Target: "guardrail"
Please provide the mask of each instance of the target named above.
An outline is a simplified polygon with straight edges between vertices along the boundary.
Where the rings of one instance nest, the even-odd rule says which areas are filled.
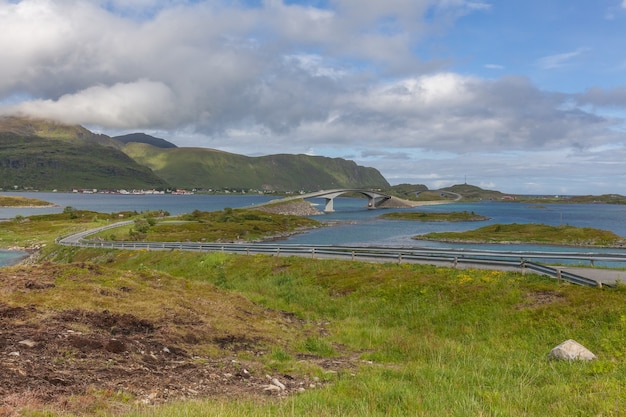
[[[327,258],[357,260],[374,262],[427,263],[456,267],[460,264],[488,266],[496,268],[518,269],[522,271],[529,270],[580,285],[589,286],[602,286],[599,282],[585,277],[533,262],[532,259],[562,259],[590,261],[593,266],[593,261],[626,262],[626,254],[615,253],[559,252],[513,251],[456,250],[433,248],[422,248],[358,246],[307,245],[260,243],[216,243],[194,242],[145,242],[123,241],[87,240],[86,237],[100,231],[131,224],[131,220],[77,233],[58,240],[59,244],[71,246],[136,250],[175,250],[209,252],[223,252],[248,255],[261,254],[279,256],[305,256],[313,258]]]

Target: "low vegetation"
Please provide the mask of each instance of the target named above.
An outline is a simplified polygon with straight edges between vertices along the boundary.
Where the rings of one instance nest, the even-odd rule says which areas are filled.
[[[0,207],[39,207],[52,206],[53,204],[49,202],[38,199],[22,197],[20,196],[12,196],[0,195]]]
[[[136,212],[102,213],[77,209],[67,206],[61,213],[27,216],[19,215],[8,221],[0,222],[0,248],[16,246],[26,248],[36,248],[53,243],[56,238],[60,236],[105,225],[112,222],[146,215]]]
[[[54,263],[33,267],[15,267],[2,269],[3,314],[7,339],[4,350],[20,349],[4,372],[2,405],[6,411],[14,404],[25,412],[92,414],[109,413],[138,416],[233,415],[335,415],[358,416],[410,415],[618,415],[624,403],[626,324],[623,313],[624,289],[602,290],[579,287],[536,276],[492,271],[458,270],[419,265],[376,264],[274,257],[172,252],[128,252],[90,249],[62,248],[54,254]],[[592,349],[599,359],[589,363],[554,362],[545,357],[551,348],[570,337]],[[26,362],[47,355],[46,363],[20,374]],[[282,381],[286,390],[268,390],[272,377]],[[17,344],[21,340],[32,340],[40,344],[30,349]]]
[[[403,264],[381,264],[288,257],[230,255],[222,253],[124,251],[48,246],[39,265],[0,268],[0,331],[4,339],[0,345],[0,415],[66,416],[71,415],[177,416],[200,415],[225,416],[291,416],[298,415],[343,416],[590,415],[619,416],[626,403],[626,319],[623,308],[626,290],[580,287],[536,275]],[[104,215],[68,210],[47,220],[27,218],[21,239],[32,239],[46,229],[60,231],[106,222]],[[593,362],[561,362],[547,359],[550,349],[568,339],[576,339],[599,357]],[[186,221],[213,221],[211,215],[198,212]],[[0,237],[15,226],[15,222],[0,223]],[[214,215],[229,216],[227,209]]]
[[[169,184],[159,178],[149,169],[138,164],[120,150],[95,143],[70,142],[58,139],[46,139],[34,136],[22,136],[9,132],[3,132],[0,125],[0,140],[3,144],[0,148],[0,189],[13,189],[15,185],[22,189],[51,190],[70,190],[74,188],[97,189],[135,189],[168,188]]]
[[[360,166],[353,161],[343,159],[318,156],[281,154],[252,157],[225,152],[213,149],[183,148],[159,148],[142,143],[130,143],[123,147],[124,152],[140,164],[149,168],[163,179],[180,187],[205,189],[250,189],[276,191],[290,191],[344,188],[382,188],[390,186],[379,171],[373,168]]]
[[[227,208],[221,211],[203,212],[198,210],[169,221],[157,222],[154,217],[146,216],[135,220],[133,225],[124,229],[116,229],[95,235],[96,238],[115,240],[141,240],[163,242],[173,241],[182,242],[228,242],[265,240],[284,236],[321,226],[319,222],[305,217],[277,214],[258,210],[236,209]]]
[[[488,217],[465,211],[461,212],[420,212],[409,211],[405,212],[396,212],[386,213],[379,216],[381,218],[391,220],[407,220],[427,222],[456,222],[479,221],[484,221],[489,219]]]
[[[523,243],[574,246],[584,246],[621,247],[626,244],[626,239],[610,231],[588,228],[581,228],[567,225],[553,226],[541,224],[495,224],[464,232],[436,232],[415,236],[414,239],[421,240],[435,240],[451,242],[498,243]]]

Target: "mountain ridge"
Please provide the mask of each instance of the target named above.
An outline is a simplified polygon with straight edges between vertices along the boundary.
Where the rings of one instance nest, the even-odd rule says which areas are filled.
[[[384,188],[390,185],[376,168],[361,166],[350,160],[317,156],[281,154],[252,157],[230,153],[214,149],[177,147],[169,141],[141,133],[123,135],[121,140],[92,132],[81,126],[64,124],[59,122],[15,116],[0,117],[0,188],[49,189],[95,188],[100,189],[133,188],[188,188],[220,190],[236,189],[281,192],[335,188]]]

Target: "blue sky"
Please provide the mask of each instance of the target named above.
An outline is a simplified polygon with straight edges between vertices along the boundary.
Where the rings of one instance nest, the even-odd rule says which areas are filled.
[[[378,169],[392,183],[417,183],[436,188],[464,182],[512,193],[543,194],[626,194],[626,51],[626,0],[539,1],[471,0],[249,0],[188,1],[184,0],[0,0],[0,114],[22,114],[84,125],[92,130],[112,135],[141,131],[172,141],[178,145],[212,148],[252,156],[276,153],[297,153],[346,158]]]

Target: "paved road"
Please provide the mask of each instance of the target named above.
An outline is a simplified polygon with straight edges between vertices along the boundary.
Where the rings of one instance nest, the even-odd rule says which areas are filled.
[[[277,256],[301,256],[322,259],[348,259],[372,262],[421,263],[445,267],[466,268],[540,273],[582,285],[596,286],[600,283],[609,285],[624,281],[626,277],[626,271],[589,268],[557,267],[536,263],[537,259],[570,259],[590,261],[606,261],[626,263],[626,254],[576,253],[559,253],[557,258],[554,252],[519,252],[468,250],[454,250],[427,248],[385,247],[356,247],[313,245],[298,245],[266,243],[245,243],[231,244],[192,242],[119,242],[92,240],[85,240],[89,235],[104,230],[131,224],[131,220],[77,233],[57,240],[61,245],[125,249],[208,251],[219,251],[242,254],[263,254]]]
[[[574,274],[583,276],[605,284],[626,283],[626,270],[619,270],[595,268],[586,268],[554,267],[557,269],[565,272],[569,272]]]

